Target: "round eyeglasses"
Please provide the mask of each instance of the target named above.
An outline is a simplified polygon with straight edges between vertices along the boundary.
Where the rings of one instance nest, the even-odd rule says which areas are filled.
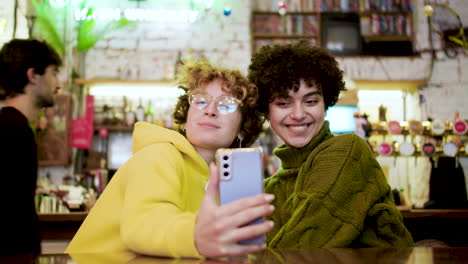
[[[206,93],[198,92],[193,93],[189,93],[188,96],[189,104],[194,106],[198,109],[202,109],[206,107],[210,102],[214,100],[217,110],[222,114],[227,114],[235,112],[237,108],[241,103],[239,99],[226,95],[222,95],[218,97],[214,98]]]

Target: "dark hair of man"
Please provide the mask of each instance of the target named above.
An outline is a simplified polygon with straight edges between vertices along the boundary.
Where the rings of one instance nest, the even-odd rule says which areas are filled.
[[[28,83],[27,71],[29,68],[33,68],[35,73],[42,75],[44,74],[46,68],[52,65],[59,67],[62,65],[62,61],[58,53],[49,45],[45,42],[29,39],[14,39],[4,45],[0,51],[0,89],[4,89],[5,95],[13,97],[24,92],[24,88]]]
[[[304,41],[299,41],[293,44],[265,46],[253,55],[249,68],[248,79],[258,87],[260,98],[264,99],[259,102],[261,112],[268,115],[268,105],[276,98],[287,97],[290,90],[297,92],[302,78],[309,87],[316,86],[322,94],[325,102],[325,110],[336,103],[340,92],[346,90],[343,78],[343,74],[335,58],[325,49],[311,46],[310,42]]]

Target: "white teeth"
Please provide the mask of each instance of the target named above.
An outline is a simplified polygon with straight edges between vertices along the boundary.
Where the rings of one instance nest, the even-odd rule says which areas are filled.
[[[301,126],[293,125],[289,125],[288,127],[293,130],[297,132],[301,132],[305,130],[307,126],[308,125],[299,125]]]

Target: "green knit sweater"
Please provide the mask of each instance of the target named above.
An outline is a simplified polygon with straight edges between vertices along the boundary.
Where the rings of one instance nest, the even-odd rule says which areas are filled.
[[[265,188],[266,192],[275,194],[276,198],[273,203],[276,209],[270,219],[275,222],[274,229],[266,235],[269,248],[369,247],[401,247],[414,245],[411,235],[405,227],[401,216],[392,199],[391,190],[380,167],[367,143],[356,134],[347,134],[339,136],[334,136],[330,133],[328,121],[306,147],[298,149],[284,145],[277,147],[273,152],[282,160],[282,168],[274,175],[265,180]]]

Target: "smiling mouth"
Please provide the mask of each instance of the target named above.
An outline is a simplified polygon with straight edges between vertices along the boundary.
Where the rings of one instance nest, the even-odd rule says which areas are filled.
[[[296,132],[302,132],[306,130],[310,125],[310,123],[306,124],[296,125],[286,125],[287,128],[292,130]]]

